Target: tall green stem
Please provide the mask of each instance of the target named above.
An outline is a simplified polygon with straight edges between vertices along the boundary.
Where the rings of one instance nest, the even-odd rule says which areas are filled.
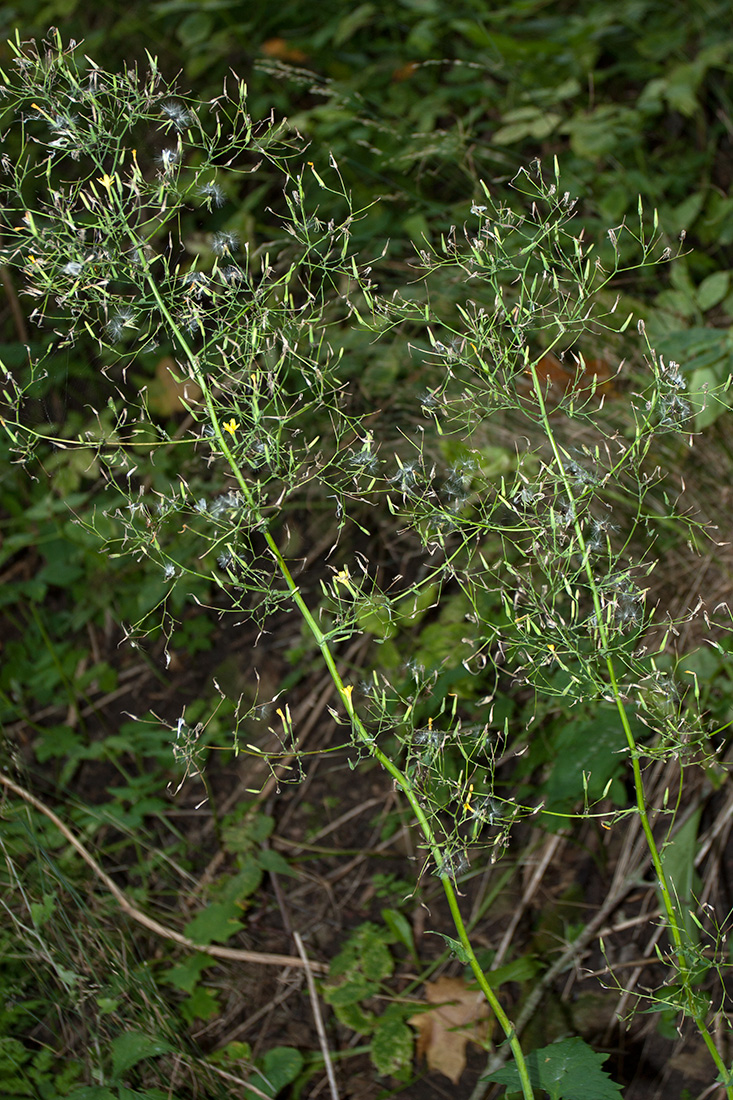
[[[412,788],[409,778],[378,746],[369,735],[354,707],[352,699],[352,686],[344,684],[328,642],[305,601],[269,528],[264,524],[262,534],[293,600],[319,649],[351,722],[355,734],[373,756],[392,777],[407,799],[416,818],[436,866],[442,864],[442,854],[433,830]],[[453,883],[449,874],[443,872],[440,876],[459,939],[476,980],[510,1044],[517,1067],[525,1100],[534,1100],[534,1095],[521,1045],[514,1028],[486,977],[475,954],[462,917]],[[181,349],[201,390],[217,441],[233,475],[247,502],[253,506],[252,493],[231,451],[221,426],[209,387],[194,352],[169,311],[156,283],[150,264],[142,249],[137,250],[145,271],[147,283],[165,320]]]
[[[687,1003],[687,1010],[694,1020],[718,1070],[729,1100],[733,1100],[733,1078],[715,1045],[704,1017],[700,1014],[692,986],[690,970],[678,914],[658,846],[654,837],[647,807],[638,750],[617,676],[610,648],[607,624],[604,617],[600,594],[587,551],[582,526],[574,508],[573,528],[582,557],[584,570],[593,602],[601,649],[609,683],[629,752],[634,784],[636,808],[651,858],[666,917],[679,972]],[[574,505],[575,499],[562,454],[551,425],[535,363],[531,362],[529,367],[544,430],[551,448],[568,500]]]

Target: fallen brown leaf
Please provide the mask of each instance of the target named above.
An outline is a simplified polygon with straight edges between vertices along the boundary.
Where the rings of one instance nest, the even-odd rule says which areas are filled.
[[[425,999],[436,1007],[411,1017],[408,1022],[418,1031],[417,1050],[418,1059],[425,1055],[429,1069],[439,1071],[457,1085],[466,1064],[465,1049],[468,1041],[482,1045],[488,1034],[488,1010],[483,993],[475,988],[469,988],[462,978],[440,978],[425,985]]]

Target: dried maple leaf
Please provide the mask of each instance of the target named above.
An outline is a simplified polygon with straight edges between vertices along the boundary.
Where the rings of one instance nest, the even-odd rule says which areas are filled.
[[[410,1018],[408,1022],[418,1031],[417,1057],[425,1056],[429,1069],[439,1071],[457,1085],[466,1063],[465,1050],[468,1040],[482,1045],[488,1034],[487,1020],[489,1014],[483,993],[479,990],[469,988],[462,978],[441,978],[425,985],[425,999],[436,1007]]]

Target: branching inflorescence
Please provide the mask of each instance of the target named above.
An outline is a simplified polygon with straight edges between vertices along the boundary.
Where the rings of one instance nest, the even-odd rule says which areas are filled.
[[[495,789],[496,760],[521,745],[521,733],[492,719],[501,684],[582,707],[612,704],[661,895],[680,988],[679,1007],[696,1019],[729,1094],[733,1087],[692,983],[684,922],[663,865],[645,798],[641,759],[665,749],[687,759],[707,752],[705,731],[654,665],[666,635],[646,599],[662,478],[654,451],[662,434],[689,432],[691,413],[680,368],[657,357],[639,332],[648,366],[638,393],[597,375],[585,358],[596,344],[629,328],[612,286],[619,273],[656,263],[663,250],[657,223],[617,226],[598,249],[575,229],[574,200],[535,166],[516,175],[510,200],[495,201],[488,186],[472,204],[467,221],[418,251],[408,289],[381,290],[379,259],[364,263],[350,251],[351,226],[369,211],[353,211],[337,165],[311,163],[298,135],[271,121],[261,128],[248,117],[244,87],[235,80],[209,105],[171,92],[151,58],[149,72],[106,73],[52,36],[44,49],[16,44],[15,71],[3,75],[3,119],[9,143],[3,162],[3,261],[19,270],[47,345],[22,375],[4,368],[6,394],[14,410],[3,421],[16,453],[26,463],[53,440],[28,418],[35,397],[53,375],[55,354],[68,345],[92,348],[111,388],[94,437],[77,440],[93,450],[116,501],[103,516],[78,518],[103,532],[110,550],[154,562],[171,593],[202,577],[229,602],[217,606],[266,627],[275,612],[296,609],[332,677],[356,752],[376,757],[408,800],[433,870],[442,880],[463,952],[513,1048],[525,1097],[534,1095],[519,1040],[477,958],[461,915],[455,886],[478,848],[498,858],[517,819],[541,811]],[[334,656],[340,642],[363,629],[383,641],[449,599],[458,610],[457,663],[480,689],[488,720],[471,723],[441,680],[441,668],[413,664],[400,675],[378,668],[361,688],[343,681]],[[286,554],[288,518],[315,503],[330,510],[335,566],[316,597],[308,599]],[[414,406],[399,424],[370,405],[353,359],[397,347],[421,375]],[[169,356],[188,416],[185,431],[174,435],[147,414],[146,396],[133,385],[138,363],[154,352]],[[348,531],[359,531],[365,544],[385,518],[421,551],[412,577],[388,576],[364,554],[337,550]],[[263,163],[281,173],[282,196],[271,194],[272,241],[248,240],[234,213]],[[137,477],[138,456],[176,451],[179,476],[173,484]],[[127,631],[134,639],[150,628],[143,620]],[[552,379],[547,363],[561,364],[562,380]]]

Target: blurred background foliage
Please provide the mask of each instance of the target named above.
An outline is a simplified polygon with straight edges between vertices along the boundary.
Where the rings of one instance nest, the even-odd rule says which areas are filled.
[[[247,0],[116,0],[95,6],[76,0],[20,0],[0,8],[0,37],[42,38],[52,25],[110,71],[157,56],[162,73],[205,100],[218,94],[231,69],[248,83],[252,118],[285,117],[311,143],[307,156],[318,168],[335,159],[356,207],[369,213],[354,226],[353,242],[364,258],[384,252],[381,280],[405,287],[414,249],[465,222],[481,197],[480,180],[501,194],[522,165],[559,157],[564,185],[579,198],[577,218],[594,240],[636,215],[638,196],[658,211],[661,229],[674,253],[683,236],[683,254],[667,267],[641,274],[622,288],[659,352],[678,361],[697,389],[727,381],[733,354],[733,113],[732,109],[733,28],[728,0],[587,0],[524,0],[489,5],[483,0],[403,0],[361,3]],[[7,755],[42,774],[48,797],[66,798],[75,825],[130,872],[139,901],[173,891],[169,860],[185,882],[192,862],[161,792],[180,777],[170,751],[175,716],[165,695],[166,676],[187,676],[187,723],[209,716],[198,762],[206,763],[209,743],[226,744],[233,721],[230,703],[201,697],[216,674],[229,698],[251,689],[218,639],[216,615],[183,614],[185,596],[216,603],[207,585],[184,594],[135,562],[108,556],[76,516],[103,515],[108,497],[93,453],[50,446],[41,453],[44,478],[13,462],[4,439],[0,444],[0,601],[3,616],[0,706]],[[140,1069],[169,1047],[123,1046],[143,1018],[159,1020],[158,1036],[181,1035],[149,971],[108,942],[108,906],[99,903],[92,946],[70,934],[77,908],[92,920],[74,886],[86,873],[47,824],[16,808],[5,833],[4,907],[14,917],[5,927],[4,981],[14,1000],[0,1017],[0,1078],[10,1082],[5,1095],[67,1095],[83,1078],[90,1060],[111,1089],[122,1088],[122,1066]],[[37,392],[36,419],[62,438],[109,430],[99,351],[92,343],[56,352],[52,371]],[[546,768],[543,793],[564,810],[572,803],[572,780],[593,764],[598,790],[620,783],[616,747],[601,741],[591,762],[581,754],[587,731],[582,722],[570,744],[563,713],[557,709],[543,717],[543,731],[517,778],[529,787],[535,770]],[[397,423],[419,415],[415,368],[384,341],[376,355],[364,335],[352,334],[350,374],[360,378],[362,398],[380,405]],[[465,611],[458,595],[423,620],[422,612],[395,642],[377,624],[365,624],[395,664],[410,652],[418,663],[437,666],[456,651]],[[283,236],[277,219],[279,179],[263,168],[217,218],[255,246]],[[701,411],[697,426],[711,429],[701,460],[681,448],[667,457],[701,484],[714,519],[715,495],[731,470],[730,417],[717,406]],[[0,325],[0,358],[16,371],[47,339],[29,322],[30,307],[7,272]],[[151,412],[175,430],[181,408],[160,353],[136,363],[137,380],[148,385]],[[164,675],[159,651],[119,649],[122,624],[138,623],[155,610],[180,664]],[[216,1018],[220,1001],[199,983],[204,963],[167,981],[180,993],[184,1022]],[[148,723],[114,721],[95,701],[122,698],[132,708],[129,685],[148,675],[159,686],[165,718],[156,719],[154,690],[138,706]],[[698,658],[710,716],[722,724],[730,717],[733,693],[723,662],[712,670]],[[312,669],[307,645],[291,633],[282,644],[287,656],[266,691],[308,680]],[[220,1077],[193,1047],[184,1053],[188,1072],[207,1096]],[[164,484],[177,476],[172,455],[138,475]],[[203,229],[194,215],[182,231],[191,256],[203,246]],[[212,934],[225,941],[243,899],[227,897],[224,924]],[[296,556],[314,533],[293,516],[291,553]],[[465,673],[457,660],[441,672],[441,690],[452,691]],[[165,1075],[139,1072],[136,1084],[163,1096]],[[566,783],[549,765],[560,750],[575,761]],[[528,704],[507,698],[497,703],[500,723]],[[512,456],[500,443],[488,457],[500,473]],[[66,1005],[61,1039],[47,1005]],[[201,654],[210,654],[205,681],[191,674]],[[36,983],[27,964],[41,959],[43,980]],[[20,881],[30,909],[25,915],[17,900]],[[17,1033],[33,1034],[35,1045],[18,1043]],[[10,51],[0,44],[1,64],[10,63]],[[60,903],[60,880],[73,899]],[[720,565],[721,592],[729,575]]]

